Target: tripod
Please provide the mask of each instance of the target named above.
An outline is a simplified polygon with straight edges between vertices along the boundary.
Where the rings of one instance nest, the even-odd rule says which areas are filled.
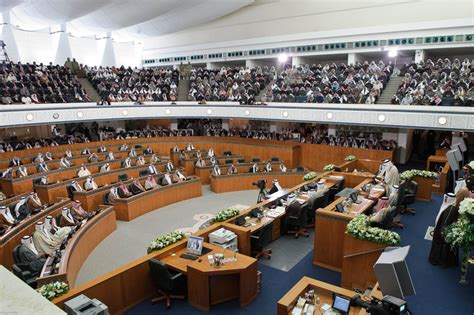
[[[263,201],[263,200],[266,196],[266,189],[263,187],[261,187],[257,198],[257,203],[259,203]]]

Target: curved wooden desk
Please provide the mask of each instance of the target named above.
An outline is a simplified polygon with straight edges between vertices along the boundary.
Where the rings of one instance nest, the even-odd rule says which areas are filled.
[[[43,185],[35,184],[34,188],[38,195],[43,201],[47,202],[51,202],[55,200],[59,197],[64,198],[68,198],[67,188],[71,183],[74,180],[78,181],[82,186],[86,178],[84,177],[82,178],[74,178],[47,185]],[[92,174],[92,176],[98,185],[101,186],[107,184],[114,183],[119,181],[118,176],[122,174],[127,174],[128,178],[135,177],[133,178],[139,177],[141,171],[144,171],[148,169],[147,165],[143,166],[133,166],[129,168],[121,168],[113,170],[109,172],[103,173],[96,173]],[[164,163],[160,161],[160,164],[156,164],[157,168],[163,167]]]
[[[79,200],[85,210],[92,211],[96,209],[99,205],[104,203],[104,198],[105,194],[109,192],[112,187],[116,187],[120,185],[120,183],[105,183],[104,185],[94,190],[78,192],[77,191],[73,192],[73,200]],[[153,176],[158,183],[160,183],[163,176],[163,174],[159,174]],[[127,185],[131,184],[133,180],[129,178],[129,180],[122,182]],[[142,177],[137,177],[142,183],[148,177],[146,176]]]
[[[91,219],[75,233],[69,241],[61,257],[60,266],[57,274],[48,275],[44,267],[38,279],[38,286],[54,281],[66,281],[72,289],[80,269],[83,263],[98,244],[116,229],[116,219],[113,207],[109,206],[102,206],[103,210]]]
[[[25,192],[32,191],[34,185],[34,181],[39,179],[44,176],[47,176],[50,182],[62,181],[77,178],[77,174],[82,165],[76,165],[65,169],[56,169],[41,173],[37,173],[21,178],[1,178],[0,183],[2,186],[2,191],[7,195],[11,195]],[[99,174],[100,167],[105,163],[109,163],[112,170],[120,168],[124,159],[117,159],[112,161],[103,161],[85,164],[83,165],[88,168],[92,175]],[[135,164],[137,158],[132,158],[132,164]]]
[[[216,193],[220,193],[233,191],[257,189],[258,187],[251,185],[261,179],[267,179],[267,189],[270,189],[271,185],[273,179],[278,179],[282,187],[291,187],[302,182],[303,177],[306,172],[297,172],[289,171],[287,172],[269,172],[247,173],[240,173],[236,174],[215,176],[216,175],[211,175],[210,180],[211,186],[211,190]]]
[[[202,184],[210,184],[210,177],[214,166],[210,165],[205,165],[207,166],[201,167],[194,166],[195,175],[201,178]],[[244,173],[248,172],[249,168],[253,166],[254,163],[248,162],[244,163],[233,164],[237,169],[237,173]],[[219,164],[220,170],[222,175],[226,175],[226,173],[231,164]],[[271,162],[274,170],[279,170],[279,166],[280,162]],[[259,162],[261,163],[257,163],[260,169],[264,169],[267,163],[263,162]]]
[[[198,158],[188,158],[184,160],[183,159],[179,159],[179,166],[184,168],[187,174],[192,175],[196,174],[195,173],[195,165],[198,160]],[[231,160],[233,164],[234,163],[238,163],[239,158],[240,159],[244,159],[242,156],[238,155],[234,155],[230,156],[220,156],[216,157],[216,159],[220,165],[226,163],[226,161]],[[201,158],[209,164],[210,158],[204,157],[205,158]]]
[[[69,206],[71,200],[62,200],[38,213],[27,218],[22,221],[16,226],[9,229],[5,234],[0,237],[0,263],[10,270],[14,262],[12,256],[13,250],[16,245],[19,245],[22,237],[27,235],[31,235],[35,230],[35,224],[40,221],[44,220],[45,217],[49,215],[53,216],[53,217],[60,213],[63,207]]]
[[[202,195],[202,186],[199,178],[192,176],[189,180],[155,188],[141,193],[128,198],[120,198],[115,200],[113,205],[115,209],[118,220],[127,221],[133,220],[135,218],[149,212],[173,203],[184,200],[200,196]]]
[[[0,206],[8,205],[9,204],[14,203],[23,197],[27,197],[30,193],[31,192],[24,192],[26,193],[18,194],[14,195],[8,198],[1,200],[0,201]]]

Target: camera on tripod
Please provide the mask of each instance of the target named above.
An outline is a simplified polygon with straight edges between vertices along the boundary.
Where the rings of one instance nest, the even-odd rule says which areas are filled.
[[[267,181],[268,180],[262,179],[256,182],[252,183],[253,186],[257,186],[260,190],[262,190],[266,189],[266,185]]]
[[[369,301],[365,301],[358,295],[354,295],[351,300],[351,306],[358,306],[366,309],[369,314],[376,315],[395,315],[410,314],[407,308],[407,304],[405,301],[395,297],[387,295],[381,300],[374,298]]]

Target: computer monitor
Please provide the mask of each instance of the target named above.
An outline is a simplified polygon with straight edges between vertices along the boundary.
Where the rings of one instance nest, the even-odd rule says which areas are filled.
[[[340,203],[338,204],[336,204],[336,211],[340,213],[344,213],[345,212],[344,209],[343,205]]]
[[[235,224],[239,226],[243,226],[246,222],[245,217],[241,216],[237,217],[237,218],[235,222]]]
[[[348,314],[350,309],[350,305],[351,299],[338,295],[334,294],[333,296],[333,300],[332,307],[333,309],[338,311],[343,314]]]
[[[351,194],[349,195],[352,201],[355,203],[358,201],[358,193],[356,192],[351,192],[353,193],[349,193]]]
[[[200,256],[202,253],[204,239],[205,238],[201,237],[190,235],[188,240],[187,243],[187,253],[190,254]]]

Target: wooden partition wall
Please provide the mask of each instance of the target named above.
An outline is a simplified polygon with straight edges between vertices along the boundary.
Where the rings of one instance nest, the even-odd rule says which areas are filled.
[[[388,158],[393,160],[394,156],[394,150],[387,151],[383,150],[375,150],[355,148],[334,146],[315,144],[300,144],[301,148],[301,161],[299,164],[303,165],[309,169],[317,171],[321,171],[325,165],[330,164],[339,165],[344,164],[344,158],[349,155],[354,155],[359,160],[366,160],[381,161]],[[364,167],[369,168],[369,164]],[[372,165],[370,168],[373,171]]]

